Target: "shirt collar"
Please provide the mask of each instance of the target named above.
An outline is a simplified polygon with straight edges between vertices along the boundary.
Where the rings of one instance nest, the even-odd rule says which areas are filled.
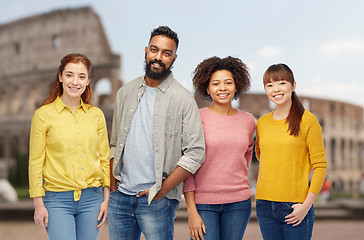
[[[54,102],[55,107],[58,113],[61,113],[65,108],[69,109],[63,102],[60,98],[58,95]],[[80,101],[81,99],[81,103],[80,105],[77,109],[79,108],[83,109],[83,110],[86,114],[88,111],[89,105],[84,103],[81,97]]]

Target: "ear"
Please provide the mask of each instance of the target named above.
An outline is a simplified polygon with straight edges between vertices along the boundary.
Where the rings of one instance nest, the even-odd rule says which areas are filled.
[[[173,62],[176,60],[178,55],[176,54],[175,54]]]
[[[145,47],[145,56],[147,54],[148,48],[149,47]]]
[[[294,92],[296,88],[296,81],[294,81],[292,88],[292,92]]]
[[[62,82],[61,74],[58,74],[58,78],[59,82]]]
[[[91,80],[91,78],[89,76],[86,86],[89,85],[89,84]]]
[[[207,94],[209,94],[210,96],[209,88],[206,89]]]

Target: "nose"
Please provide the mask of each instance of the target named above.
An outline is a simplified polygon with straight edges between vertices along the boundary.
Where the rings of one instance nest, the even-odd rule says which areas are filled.
[[[226,89],[226,85],[223,83],[221,84],[220,85],[220,90],[225,90]]]
[[[279,90],[279,87],[277,83],[274,83],[273,86],[273,91],[275,91],[275,92]]]
[[[162,58],[162,53],[160,50],[155,56],[156,61],[157,60],[161,60]]]

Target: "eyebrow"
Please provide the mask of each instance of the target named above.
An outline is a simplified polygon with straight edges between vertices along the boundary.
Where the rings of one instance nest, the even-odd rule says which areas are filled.
[[[162,51],[173,53],[173,51],[169,49],[162,49]],[[160,48],[154,45],[150,45],[150,48],[155,48],[160,49]]]

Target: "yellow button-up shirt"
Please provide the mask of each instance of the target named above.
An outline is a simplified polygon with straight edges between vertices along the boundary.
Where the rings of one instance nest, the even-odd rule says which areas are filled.
[[[82,102],[74,113],[57,97],[56,101],[38,108],[34,113],[31,125],[30,140],[29,165],[29,176],[30,198],[44,196],[45,191],[53,191],[57,192],[70,191],[74,190],[74,201],[80,200],[81,190],[89,187],[110,186],[109,153],[109,146],[107,134],[106,124],[103,112],[98,108]]]

